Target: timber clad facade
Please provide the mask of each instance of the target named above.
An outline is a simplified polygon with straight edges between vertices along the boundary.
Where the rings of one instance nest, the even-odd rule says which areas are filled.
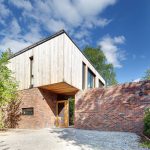
[[[49,40],[37,43],[15,54],[14,55],[10,60],[9,68],[14,72],[14,75],[17,81],[19,81],[19,90],[29,89],[31,86],[36,87],[42,87],[53,91],[57,93],[61,93],[60,89],[58,88],[56,92],[54,88],[51,89],[49,85],[53,85],[57,83],[67,83],[68,85],[63,85],[69,88],[68,89],[61,92],[64,94],[64,93],[75,92],[83,87],[82,82],[82,63],[86,64],[85,65],[85,90],[88,86],[88,75],[89,69],[95,77],[94,86],[95,87],[99,87],[99,79],[105,86],[105,82],[104,80],[99,74],[88,60],[82,53],[79,49],[73,42],[66,33],[65,31],[60,31],[50,38]],[[69,84],[70,85],[75,88],[74,89],[68,86]]]
[[[21,120],[19,124],[19,128],[38,128],[63,125],[67,127],[68,120],[65,116],[68,110],[68,106],[67,102],[69,97],[74,95],[80,90],[84,89],[97,87],[105,85],[105,81],[96,70],[89,61],[82,53],[64,30],[62,30],[54,35],[36,43],[20,51],[15,54],[10,58],[10,62],[8,66],[12,71],[14,76],[19,84],[19,89],[22,102],[20,109],[22,113]],[[64,101],[64,108],[62,104],[58,107],[57,101]],[[55,109],[59,109],[57,113]]]

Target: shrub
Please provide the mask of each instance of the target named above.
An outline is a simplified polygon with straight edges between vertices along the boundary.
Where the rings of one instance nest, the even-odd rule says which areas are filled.
[[[146,108],[144,119],[144,134],[149,137],[150,137],[150,108],[148,108],[147,110]]]
[[[140,144],[143,148],[150,148],[150,142],[149,141],[145,141]]]
[[[8,51],[4,52],[1,53],[0,51],[0,129],[5,127],[5,122],[4,122],[6,117],[6,113],[3,111],[5,111],[4,107],[5,109],[11,102],[16,100],[17,98],[17,92],[18,84],[13,76],[13,74],[9,68],[8,69],[9,60],[9,56],[10,56]]]
[[[69,125],[74,125],[74,110],[75,104],[74,103],[74,99],[70,99],[69,102]]]
[[[21,114],[19,109],[21,102],[21,100],[19,99],[12,101],[7,105],[6,110],[7,116],[4,121],[4,124],[6,128],[16,128],[18,126],[18,122],[20,121]]]
[[[4,127],[4,121],[3,123],[4,117],[2,109],[0,109],[0,129],[3,129]]]

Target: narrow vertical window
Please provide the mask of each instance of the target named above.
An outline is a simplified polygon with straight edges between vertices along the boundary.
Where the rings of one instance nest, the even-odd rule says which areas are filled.
[[[88,70],[88,88],[94,88],[95,86],[95,75],[89,68]]]
[[[82,62],[82,88],[84,91],[85,87],[85,76],[86,72],[85,74],[86,70],[86,66],[84,62]]]
[[[33,87],[33,81],[34,77],[33,72],[33,56],[31,56],[30,59],[30,87]]]

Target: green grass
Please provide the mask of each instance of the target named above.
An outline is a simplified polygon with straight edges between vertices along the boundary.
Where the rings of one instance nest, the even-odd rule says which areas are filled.
[[[140,145],[145,148],[150,148],[150,141],[143,141],[143,143],[142,141]]]

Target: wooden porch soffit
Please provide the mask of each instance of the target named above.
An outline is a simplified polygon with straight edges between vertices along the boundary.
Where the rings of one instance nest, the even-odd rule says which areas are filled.
[[[68,95],[72,96],[76,94],[77,93],[79,89],[76,88],[64,82],[59,82],[61,83],[57,83],[43,86],[39,87],[42,89],[45,89],[58,94]]]

